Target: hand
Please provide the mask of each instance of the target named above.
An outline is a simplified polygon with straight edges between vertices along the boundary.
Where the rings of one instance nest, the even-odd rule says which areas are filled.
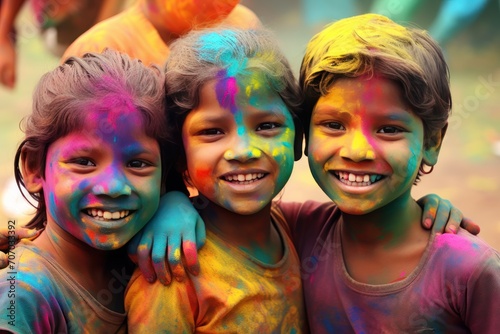
[[[20,239],[32,239],[37,237],[43,230],[38,230],[25,228],[21,227],[18,227],[14,230],[10,230],[7,228],[0,228],[0,269],[7,267],[8,263],[8,252],[11,247],[19,242]]]
[[[0,39],[0,84],[10,89],[14,88],[16,80],[16,51],[14,43],[8,38],[4,39]]]
[[[186,275],[184,263],[190,273],[196,276],[199,272],[199,264],[197,256],[197,251],[205,242],[206,237],[204,224],[196,209],[192,205],[188,197],[179,191],[172,191],[162,196],[157,212],[144,228],[129,242],[128,249],[129,254],[133,261],[137,263],[146,280],[152,283],[158,278],[163,285],[170,285],[172,274],[177,281],[183,281]],[[165,259],[166,251],[168,258],[168,267]]]
[[[431,194],[423,197],[417,201],[420,206],[423,207],[422,226],[427,229],[431,229],[439,233],[457,233],[459,225],[470,233],[476,235],[478,234],[480,230],[479,226],[469,219],[464,217],[460,210],[453,206],[450,201],[441,198],[437,195]]]

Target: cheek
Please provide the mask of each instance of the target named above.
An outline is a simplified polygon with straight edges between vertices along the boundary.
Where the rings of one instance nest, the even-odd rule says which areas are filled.
[[[195,160],[190,163],[188,161],[188,170],[190,181],[196,188],[203,192],[210,188],[213,183],[211,179],[213,174],[213,168],[201,163],[197,163]],[[201,158],[200,161],[204,161]]]

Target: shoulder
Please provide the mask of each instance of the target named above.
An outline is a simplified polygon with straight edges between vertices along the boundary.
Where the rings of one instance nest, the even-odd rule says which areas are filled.
[[[66,50],[61,59],[62,63],[68,58],[73,56],[77,57],[81,57],[88,52],[102,52],[105,48],[120,49],[122,44],[127,43],[132,43],[130,39],[136,39],[134,36],[141,33],[140,27],[144,25],[145,18],[140,13],[136,6],[132,6],[131,8],[98,23],[77,38]]]
[[[472,275],[476,272],[485,270],[488,271],[494,271],[500,275],[500,256],[498,252],[481,239],[460,228],[457,234],[448,234],[450,233],[436,235],[433,242],[433,255],[438,261],[442,262],[450,272],[459,271]]]
[[[9,268],[0,271],[0,308],[7,309],[10,316],[4,317],[0,321],[0,328],[10,330],[15,329],[14,332],[32,332],[34,324],[34,320],[38,319],[38,332],[51,332],[55,329],[53,326],[64,322],[64,316],[57,302],[55,284],[48,268],[44,265],[45,259],[25,248],[19,246],[15,261],[19,261],[16,265],[15,269]],[[39,317],[40,313],[45,316]]]
[[[18,291],[22,296],[24,291],[43,294],[45,295],[53,293],[56,284],[55,282],[54,271],[51,267],[50,260],[44,257],[40,251],[29,241],[22,241],[14,250],[13,260],[6,269],[0,271],[1,283],[4,283],[4,278],[10,278],[15,280]]]
[[[239,28],[246,29],[256,29],[262,27],[261,22],[255,13],[247,7],[242,5],[238,4],[231,12],[226,18],[223,22],[223,24]]]

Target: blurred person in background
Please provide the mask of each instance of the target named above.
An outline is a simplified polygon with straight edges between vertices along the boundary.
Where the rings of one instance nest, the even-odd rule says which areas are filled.
[[[95,24],[121,11],[126,1],[121,0],[82,0],[74,1],[52,0],[30,0],[29,4],[34,15],[35,24],[41,35],[47,48],[53,55],[60,57],[64,51],[76,38]],[[0,0],[0,85],[12,89],[16,83],[16,63],[17,53],[15,23],[26,0]]]
[[[61,62],[71,56],[81,56],[88,52],[100,52],[106,48],[114,49],[125,53],[134,58],[141,59],[144,63],[162,65],[170,52],[169,45],[179,37],[195,29],[214,26],[218,24],[245,29],[261,27],[260,21],[254,13],[246,7],[239,4],[240,0],[215,0],[209,1],[181,0],[137,0],[131,7],[117,15],[101,22],[93,27],[78,38],[75,42],[71,44],[62,57]]]
[[[428,29],[431,36],[443,47],[460,31],[464,29],[478,17],[488,2],[488,0],[443,0],[436,17]],[[426,2],[419,0],[408,0],[395,3],[393,0],[374,0],[370,12],[384,15],[401,24],[407,24],[411,22],[417,9]]]

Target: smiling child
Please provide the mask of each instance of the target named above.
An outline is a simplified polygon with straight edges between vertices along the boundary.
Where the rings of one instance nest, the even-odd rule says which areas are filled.
[[[338,208],[327,214],[320,204],[308,202],[285,217],[294,228],[295,244],[301,257],[305,299],[311,331],[317,333],[418,333],[424,332],[493,333],[500,328],[499,318],[494,315],[500,313],[500,258],[497,252],[478,238],[461,229],[455,234],[440,234],[421,228],[422,209],[411,196],[411,187],[437,163],[438,155],[447,127],[447,121],[451,108],[448,68],[439,47],[426,32],[401,26],[381,15],[367,14],[341,20],[332,24],[316,35],[308,45],[301,68],[300,83],[305,94],[304,123],[310,125],[307,131],[307,152],[311,171],[316,181]],[[312,223],[307,225],[301,224],[306,218]]]
[[[286,231],[286,225],[281,215],[277,215],[272,200],[283,187],[290,176],[295,158],[300,157],[301,141],[295,142],[298,88],[288,63],[277,47],[276,41],[265,31],[219,30],[192,33],[174,44],[166,65],[167,113],[180,149],[181,161],[178,166],[186,173],[188,182],[199,191],[204,205],[197,207],[207,226],[207,243],[198,253],[202,269],[198,276],[191,276],[183,283],[175,281],[168,287],[158,282],[150,284],[138,269],[134,274],[126,293],[125,304],[128,315],[129,330],[133,332],[201,332],[300,333],[307,330],[297,254]]]
[[[117,250],[128,242],[151,218],[159,205],[162,180],[162,167],[167,168],[162,155],[167,130],[164,112],[163,73],[156,67],[148,68],[138,61],[113,51],[107,51],[102,54],[88,54],[82,58],[70,58],[62,65],[42,77],[34,93],[33,111],[25,122],[25,138],[17,150],[15,165],[17,182],[27,190],[38,202],[37,212],[27,227],[45,230],[33,241],[23,240],[14,247],[15,258],[6,269],[0,271],[0,305],[4,311],[10,306],[13,311],[1,312],[0,329],[17,333],[71,333],[94,332],[107,333],[126,332],[126,325],[123,301],[125,286],[131,272],[124,252]]]

